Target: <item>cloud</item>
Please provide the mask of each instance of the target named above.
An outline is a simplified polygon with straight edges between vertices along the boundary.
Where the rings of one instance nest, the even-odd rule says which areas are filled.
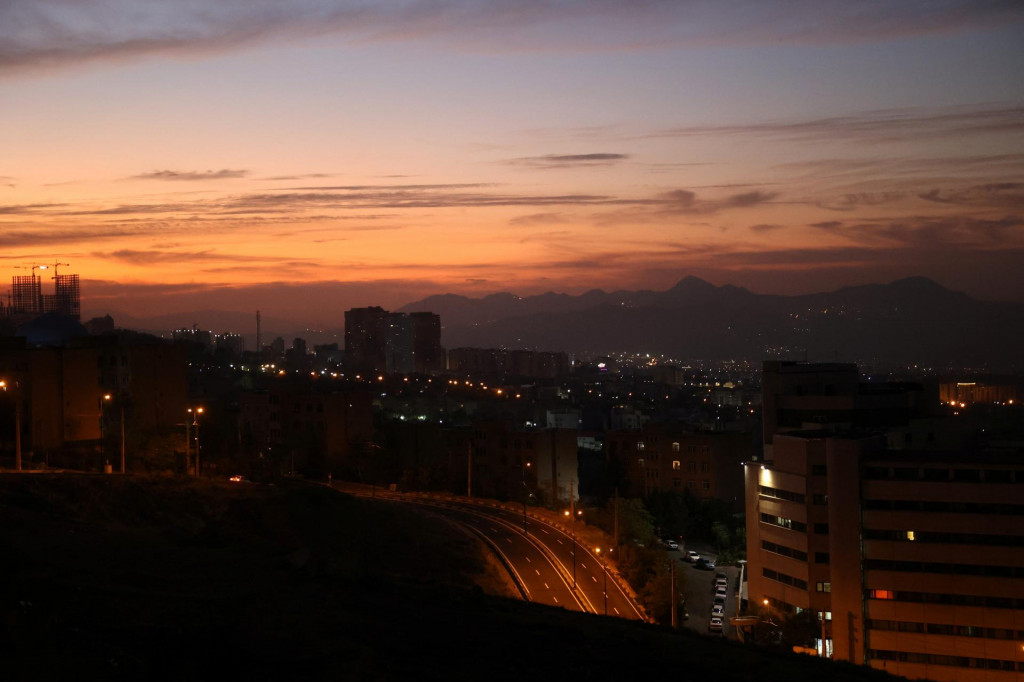
[[[133,176],[129,179],[175,181],[197,181],[244,178],[249,172],[245,170],[237,170],[223,169],[218,171],[206,171],[198,172],[194,171],[184,172],[167,170],[157,171]]]
[[[966,206],[977,206],[1018,210],[1024,210],[1024,183],[1016,182],[998,182],[957,189],[934,189],[918,194],[918,197],[927,201],[942,204]]]
[[[788,43],[821,45],[884,40],[911,35],[941,34],[1022,23],[1020,3],[995,0],[946,0],[930,3],[926,12],[915,3],[866,0],[856,3],[837,0],[723,3],[713,0],[616,2],[583,0],[391,0],[280,0],[276,2],[177,0],[6,0],[0,30],[0,70],[78,65],[99,60],[132,59],[147,55],[190,55],[228,51],[261,44],[304,41],[322,36],[352,42],[425,42],[465,51],[498,52],[533,50],[604,50]]]
[[[937,216],[912,216],[904,218],[885,218],[849,224],[834,222],[820,223],[815,225],[857,243],[890,248],[910,248],[922,251],[955,250],[992,250],[1024,246],[1024,216],[1011,214],[998,218],[988,218],[969,215]]]
[[[518,226],[524,226],[528,227],[533,226],[560,223],[564,223],[567,219],[563,214],[552,212],[545,212],[520,216],[513,218],[508,221],[509,225]]]
[[[565,155],[549,155],[508,159],[504,163],[510,165],[542,169],[554,169],[607,166],[615,164],[628,159],[630,155],[617,153],[591,153],[587,154]]]
[[[750,230],[756,233],[765,233],[772,232],[784,229],[784,226],[776,224],[757,224],[749,226],[749,230]]]
[[[897,141],[936,139],[970,135],[1024,133],[1024,106],[983,107],[958,107],[891,109],[865,112],[851,115],[810,119],[739,124],[686,126],[653,133],[648,137],[669,137],[726,136],[771,138],[783,140],[826,141],[842,140],[852,142],[887,143]]]
[[[306,179],[316,179],[333,177],[333,174],[321,173],[310,173],[308,174],[291,175],[281,176],[275,176],[264,178],[264,180],[273,181],[292,181]]]

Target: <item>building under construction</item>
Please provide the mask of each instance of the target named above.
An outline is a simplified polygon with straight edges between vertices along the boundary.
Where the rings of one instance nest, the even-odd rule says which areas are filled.
[[[30,275],[13,275],[11,289],[7,297],[6,305],[0,300],[0,317],[18,317],[30,319],[45,313],[56,312],[80,321],[81,307],[80,280],[77,274],[58,274],[57,268],[67,263],[55,263],[51,265],[33,265],[24,267],[30,270]],[[43,277],[36,272],[53,269],[53,293],[43,293],[42,281]]]

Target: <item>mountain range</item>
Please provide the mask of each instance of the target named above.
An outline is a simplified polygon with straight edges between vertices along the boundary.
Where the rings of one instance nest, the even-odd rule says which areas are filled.
[[[793,359],[854,361],[872,367],[970,368],[990,372],[1024,372],[1021,340],[1024,336],[1024,303],[981,301],[919,276],[886,283],[846,287],[830,292],[793,296],[757,294],[735,285],[716,286],[691,275],[666,291],[603,291],[597,288],[578,295],[548,293],[524,297],[502,292],[476,299],[454,294],[433,295],[398,308],[399,312],[429,311],[441,315],[443,344],[446,348],[481,347],[562,351],[584,358],[619,353],[650,353],[685,360],[734,360]],[[194,324],[216,331],[238,330],[246,337],[246,348],[255,348],[255,315],[250,312],[203,310],[150,318],[133,318],[114,313],[117,326],[166,335],[173,329]],[[293,338],[302,337],[310,345],[335,342],[344,347],[342,328],[304,329],[293,320],[263,316],[263,344],[280,335],[290,347]]]
[[[736,286],[716,286],[695,277],[686,277],[666,291],[589,291],[578,296],[550,293],[525,298],[504,292],[476,299],[450,294],[433,296],[405,305],[399,312],[430,311],[442,316],[444,346],[524,348],[559,351],[589,356],[618,352],[659,354],[681,359],[730,360],[770,358],[853,361],[876,366],[968,367],[988,371],[1010,371],[1022,369],[1021,340],[1024,335],[1024,304],[979,301],[963,293],[952,291],[927,278],[913,277],[882,284],[845,287],[832,292],[796,296],[760,295]]]

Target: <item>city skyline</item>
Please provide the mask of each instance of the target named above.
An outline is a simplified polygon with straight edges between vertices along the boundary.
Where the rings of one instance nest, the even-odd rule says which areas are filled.
[[[981,299],[1024,300],[1024,143],[1024,12],[1014,3],[941,2],[895,6],[888,3],[710,3],[452,2],[358,3],[300,1],[273,4],[162,2],[9,2],[0,16],[0,146],[0,266],[6,271],[56,258],[81,275],[85,308],[137,315],[225,307],[240,299],[275,315],[287,310],[319,324],[339,319],[343,309],[371,305],[397,307],[435,293],[579,293],[591,288],[664,290],[687,274],[764,293],[797,294],[921,275]]]

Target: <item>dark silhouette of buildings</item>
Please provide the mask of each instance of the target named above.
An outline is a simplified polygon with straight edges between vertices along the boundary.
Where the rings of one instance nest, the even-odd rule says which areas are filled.
[[[487,348],[456,348],[450,350],[448,354],[449,371],[453,373],[479,377],[517,377],[547,379],[554,379],[567,376],[569,371],[568,357],[566,353],[523,350],[491,349]]]
[[[444,370],[444,353],[441,343],[441,330],[440,317],[430,312],[396,313],[389,312],[379,307],[353,308],[345,312],[345,365],[353,373],[369,375],[377,373],[398,374],[435,374]]]
[[[0,304],[0,317],[15,318],[21,323],[46,313],[58,313],[79,322],[81,314],[81,295],[79,274],[57,274],[57,267],[67,264],[56,263],[51,265],[40,265],[26,266],[31,272],[27,275],[16,275],[12,277],[12,283],[7,305]],[[42,277],[35,272],[54,269],[54,288],[52,294],[44,294],[42,288]]]
[[[186,386],[184,349],[178,345],[156,341],[126,342],[114,336],[80,338],[60,347],[27,347],[24,338],[8,339],[0,351],[0,378],[17,391],[11,393],[9,401],[18,400],[20,404],[0,407],[20,416],[20,433],[25,467],[37,466],[43,462],[80,468],[98,468],[97,451],[103,439],[121,431],[122,418],[128,445],[136,445],[152,435],[172,430],[183,420]],[[0,441],[13,445],[13,419],[3,418],[0,428]]]

